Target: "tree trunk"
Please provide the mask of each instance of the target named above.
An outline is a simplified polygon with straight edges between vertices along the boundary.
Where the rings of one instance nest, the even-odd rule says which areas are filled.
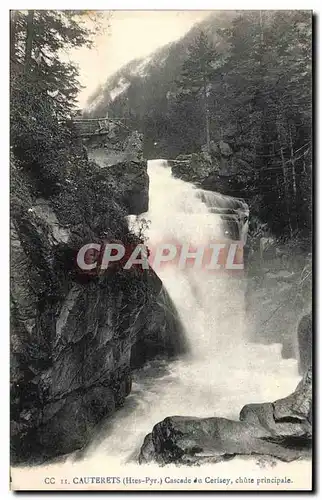
[[[205,117],[205,122],[206,136],[206,140],[207,152],[210,153],[210,120],[208,104],[207,87],[207,82],[205,77],[204,75],[203,82],[203,91],[204,97]]]
[[[291,127],[289,125],[289,130],[290,152],[290,156],[291,169],[292,177],[292,186],[293,210],[295,210],[296,215],[295,219],[296,223],[296,228],[298,229],[299,224],[298,217],[298,212],[297,193],[296,174],[295,165],[295,161],[293,144]]]
[[[259,16],[260,32],[260,40],[262,46],[263,44],[263,17],[262,12],[263,11],[259,10]]]
[[[289,127],[289,133],[290,147],[290,151],[291,155],[290,160],[292,168],[292,184],[293,194],[294,200],[296,200],[297,192],[296,179],[295,162],[293,145],[292,138],[291,127]]]
[[[17,25],[17,18],[18,14],[17,11],[11,11],[10,14],[10,60],[11,64],[15,64],[16,62],[16,45]]]
[[[288,191],[287,173],[286,168],[285,160],[282,146],[280,150],[280,151],[282,163],[283,177],[284,185],[285,201],[287,214],[288,224],[289,224],[290,236],[293,237],[293,231],[290,214],[290,207]]]
[[[286,207],[287,217],[291,238],[293,235],[293,231],[290,214],[290,208],[288,190],[287,172],[286,168],[286,164],[284,156],[283,148],[281,138],[279,133],[278,133],[280,145],[281,145],[280,152],[281,159],[282,163],[283,181],[284,185],[285,205]]]
[[[26,42],[25,45],[25,73],[29,73],[31,65],[32,50],[34,29],[33,28],[34,13],[33,9],[28,11],[27,20]]]

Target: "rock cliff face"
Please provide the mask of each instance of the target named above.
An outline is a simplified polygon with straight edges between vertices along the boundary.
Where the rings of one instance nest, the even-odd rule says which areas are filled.
[[[127,130],[114,126],[112,127],[109,135],[98,139],[94,144],[93,139],[87,140],[88,157],[102,167],[101,174],[102,180],[107,178],[112,189],[120,193],[120,200],[129,214],[139,214],[148,211],[149,195],[149,178],[147,172],[147,165],[142,156],[142,139],[140,134],[135,131],[129,134]]]
[[[174,176],[188,182],[192,182],[204,189],[219,192],[227,195],[240,197],[244,193],[247,182],[247,177],[250,172],[250,168],[247,162],[243,158],[242,152],[234,152],[230,145],[224,141],[220,141],[217,143],[211,141],[210,153],[205,151],[188,155],[181,155],[172,161],[172,172]]]
[[[220,417],[204,418],[182,417],[178,416],[168,417],[154,426],[152,433],[147,435],[144,441],[139,459],[140,463],[155,462],[161,465],[172,463],[190,465],[199,465],[203,463],[215,463],[232,458],[237,455],[258,455],[274,457],[287,462],[310,455],[312,432],[312,370],[309,369],[295,391],[289,396],[271,403],[251,404],[244,406],[240,412],[239,421],[234,421]]]
[[[66,177],[58,193],[46,199],[37,196],[32,184],[14,161],[11,167],[11,426],[12,462],[41,460],[70,452],[84,445],[98,421],[113,412],[120,406],[131,389],[131,366],[138,366],[145,360],[139,359],[137,345],[147,343],[146,358],[156,354],[175,355],[182,347],[179,341],[173,346],[174,341],[165,325],[170,321],[165,310],[166,294],[158,277],[150,271],[120,269],[91,275],[81,273],[76,264],[76,253],[85,243],[100,243],[111,238],[121,240],[126,246],[141,242],[138,237],[130,232],[125,216],[147,210],[148,178],[144,162],[124,161],[106,169],[83,157],[66,167]],[[171,334],[182,338],[180,323],[175,320]],[[151,315],[154,308],[158,308],[158,315]]]
[[[147,172],[146,163],[143,159],[142,154],[142,140],[140,135],[136,131],[130,134],[125,130],[115,126],[111,128],[109,135],[101,137],[95,139],[96,143],[92,143],[94,139],[87,139],[88,157],[96,162],[101,168],[100,175],[103,181],[107,178],[111,189],[120,193],[120,201],[125,207],[128,213],[137,215],[148,210],[149,194],[149,178]]]

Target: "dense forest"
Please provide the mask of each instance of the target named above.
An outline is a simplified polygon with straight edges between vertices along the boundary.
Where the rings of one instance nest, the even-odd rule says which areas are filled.
[[[106,85],[98,89],[89,101],[85,116],[109,116],[125,119],[129,125],[141,131],[145,138],[146,158],[174,158],[179,155],[200,152],[211,155],[214,144],[224,140],[234,152],[231,162],[231,171],[238,181],[239,195],[249,201],[253,213],[279,237],[307,239],[311,233],[312,131],[312,70],[311,66],[312,28],[312,15],[310,11],[241,11],[216,13],[197,25],[182,39],[162,48],[145,60],[133,61],[106,81]]]
[[[10,96],[11,152],[15,167],[15,173],[19,168],[28,176],[36,188],[35,194],[47,197],[54,192],[59,192],[61,185],[65,183],[68,169],[75,163],[75,154],[69,120],[77,106],[77,97],[81,87],[78,78],[78,68],[72,63],[63,61],[62,54],[73,47],[90,46],[94,30],[88,29],[89,18],[86,11],[68,11],[30,10],[28,11],[12,11],[10,17]],[[97,14],[97,25],[98,29],[100,18]]]

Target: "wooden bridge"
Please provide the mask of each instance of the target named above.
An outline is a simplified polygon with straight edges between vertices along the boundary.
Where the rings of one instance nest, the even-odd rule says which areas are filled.
[[[127,129],[123,119],[98,118],[82,118],[74,117],[71,121],[76,136],[81,137],[88,138],[94,136],[108,135],[114,131],[118,128],[122,128]]]

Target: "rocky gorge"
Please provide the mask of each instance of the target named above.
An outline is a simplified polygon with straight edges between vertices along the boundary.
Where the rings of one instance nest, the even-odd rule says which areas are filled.
[[[174,310],[169,314],[169,298],[156,274],[151,271],[144,272],[119,269],[115,273],[88,275],[76,267],[76,252],[86,243],[120,240],[125,244],[143,242],[128,228],[127,215],[137,215],[148,210],[148,179],[146,163],[140,155],[140,142],[129,135],[118,137],[118,155],[105,168],[87,157],[99,157],[100,143],[96,149],[87,145],[87,152],[80,143],[73,143],[72,160],[62,165],[63,171],[58,180],[59,188],[48,197],[39,197],[33,181],[20,166],[16,158],[12,157],[11,168],[11,452],[12,463],[40,461],[73,451],[85,445],[97,423],[120,407],[131,390],[131,370],[153,355],[173,356],[183,348],[181,327]],[[105,147],[105,158],[109,157]]]
[[[19,167],[19,163],[12,159],[11,284],[12,302],[11,369],[12,399],[11,408],[12,462],[39,462],[84,448],[94,434],[97,424],[123,406],[127,395],[131,392],[132,372],[155,356],[172,358],[186,351],[185,332],[177,314],[176,308],[161,280],[153,271],[141,272],[119,270],[115,273],[88,275],[79,272],[75,263],[77,250],[86,243],[118,240],[130,245],[145,241],[129,229],[127,215],[138,216],[149,209],[149,180],[146,163],[143,159],[139,133],[114,132],[103,141],[73,144],[75,164],[67,165],[58,190],[45,198],[35,194],[32,181]],[[224,460],[239,454],[254,454],[269,455],[286,461],[309,455],[311,436],[312,374],[310,370],[292,396],[272,403],[246,405],[240,413],[240,422],[218,417],[199,419],[191,417],[169,417],[157,424],[146,438],[139,459],[140,463],[155,461],[161,465],[169,462],[196,464]],[[217,173],[218,164],[203,154],[198,154],[171,161],[173,177],[225,192],[218,182],[227,172]],[[232,151],[222,143],[215,149],[223,168]],[[302,349],[309,354],[308,340],[310,332],[302,335]],[[307,354],[301,371],[308,369],[311,359]],[[215,175],[217,184],[208,184]]]

